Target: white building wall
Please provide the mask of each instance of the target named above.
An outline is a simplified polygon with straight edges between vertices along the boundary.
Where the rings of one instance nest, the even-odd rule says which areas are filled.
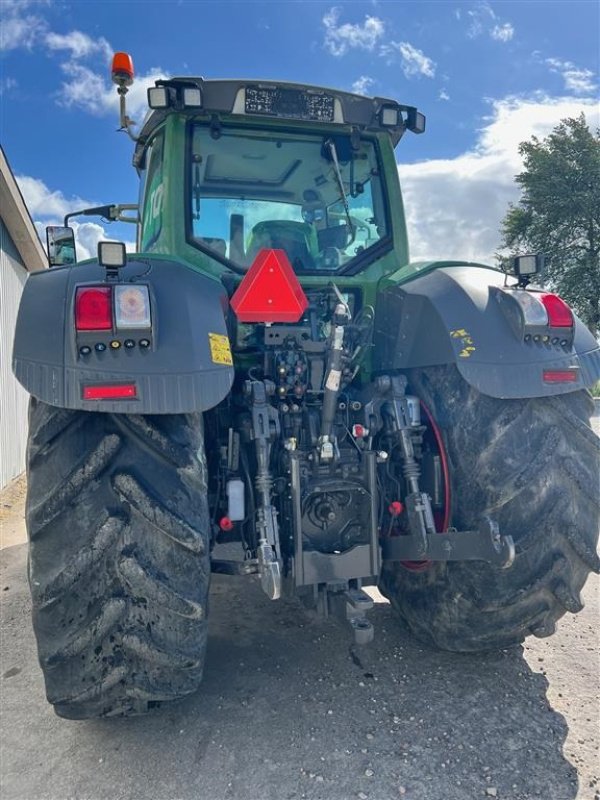
[[[11,369],[12,351],[17,312],[23,287],[28,274],[16,248],[2,220],[0,218],[0,489],[25,469],[25,454],[27,435],[27,422],[28,394],[15,379]]]

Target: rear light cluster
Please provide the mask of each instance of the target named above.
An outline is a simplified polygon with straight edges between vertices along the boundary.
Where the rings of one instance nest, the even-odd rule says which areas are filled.
[[[574,316],[568,305],[558,296],[551,293],[518,289],[503,289],[497,290],[496,296],[502,309],[519,339],[526,343],[530,342],[565,347],[571,344],[574,332]]]
[[[574,322],[572,312],[566,303],[557,295],[549,293],[538,293],[522,290],[504,290],[503,293],[513,298],[520,307],[523,317],[524,325],[529,326],[536,326],[559,328],[571,328]]]
[[[120,330],[135,329],[147,329],[151,327],[151,319],[149,293],[147,286],[125,284],[112,287],[102,286],[92,286],[78,287],[76,291],[75,304],[75,326],[77,331],[109,331],[115,328]]]

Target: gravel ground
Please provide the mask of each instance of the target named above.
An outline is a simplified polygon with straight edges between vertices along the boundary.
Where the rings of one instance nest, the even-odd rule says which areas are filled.
[[[31,629],[25,545],[6,546],[0,556],[1,640],[0,667],[0,787],[3,800],[256,800],[470,800],[493,797],[508,800],[600,800],[600,687],[598,621],[600,617],[600,581],[593,575],[584,589],[585,611],[562,619],[556,636],[543,640],[529,639],[524,648],[477,656],[444,653],[421,647],[397,622],[388,604],[380,598],[371,617],[376,627],[376,641],[366,649],[352,647],[348,629],[339,622],[321,620],[293,601],[268,602],[254,580],[216,576],[212,586],[209,649],[203,689],[186,700],[154,710],[149,716],[126,720],[71,722],[58,719],[46,702]],[[23,538],[22,487],[2,496],[3,526],[15,525],[11,543]]]

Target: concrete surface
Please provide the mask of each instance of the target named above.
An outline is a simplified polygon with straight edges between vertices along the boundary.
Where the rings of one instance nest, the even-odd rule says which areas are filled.
[[[378,602],[373,616],[377,639],[367,650],[352,647],[347,629],[337,622],[320,620],[293,602],[268,602],[253,579],[216,577],[212,585],[209,648],[204,684],[196,695],[137,719],[75,722],[58,719],[46,701],[31,628],[25,545],[13,544],[0,553],[1,636],[0,641],[0,794],[3,800],[382,800],[473,800],[492,797],[510,800],[600,800],[600,676],[598,654],[599,580],[593,575],[585,589],[586,608],[580,615],[563,617],[556,635],[546,640],[529,639],[524,648],[477,656],[448,654],[421,647],[397,622],[386,602]],[[2,524],[16,524],[11,541],[23,541],[23,485],[14,484]]]

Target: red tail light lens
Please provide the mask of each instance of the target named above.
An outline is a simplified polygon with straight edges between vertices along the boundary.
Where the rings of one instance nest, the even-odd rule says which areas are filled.
[[[75,321],[76,329],[80,331],[91,330],[112,330],[112,298],[111,287],[81,287],[76,290],[75,311]]]
[[[546,309],[548,316],[548,324],[552,327],[573,327],[574,321],[573,315],[568,305],[557,295],[549,293],[544,293],[539,296],[542,303]]]

